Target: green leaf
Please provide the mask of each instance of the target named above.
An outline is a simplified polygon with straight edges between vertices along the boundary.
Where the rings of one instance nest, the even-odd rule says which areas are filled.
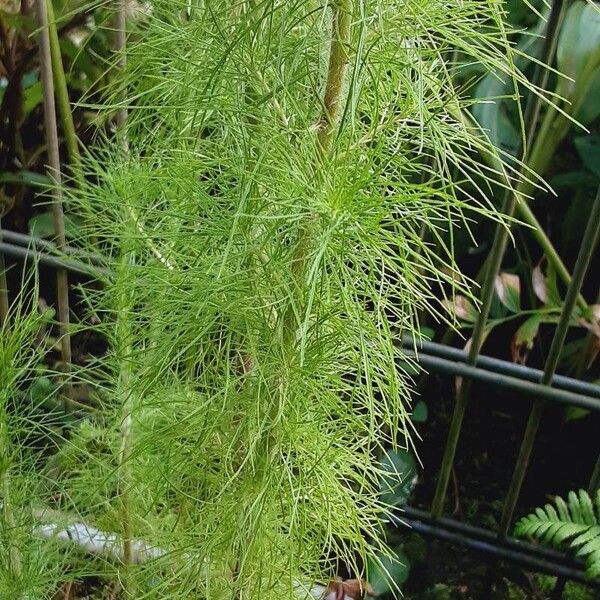
[[[557,62],[559,70],[574,81],[563,80],[563,87],[570,98],[574,95],[580,77],[587,65],[589,60],[598,60],[598,49],[600,45],[600,13],[596,7],[582,0],[578,0],[571,5],[564,20],[557,46]]]
[[[398,548],[391,551],[391,555],[378,555],[377,559],[373,559],[369,561],[368,570],[368,581],[374,591],[378,595],[382,595],[402,586],[407,581],[410,570],[410,562],[407,556],[401,549]]]
[[[423,423],[427,421],[428,415],[428,409],[427,405],[424,401],[420,400],[415,405],[412,412],[411,417],[412,421],[418,423]]]
[[[589,87],[575,115],[577,121],[584,125],[590,125],[600,114],[600,101],[598,100],[600,97],[600,67],[595,70],[595,71],[591,78]]]
[[[29,221],[29,231],[31,235],[43,238],[50,238],[54,237],[54,224],[52,212],[48,211],[33,216]],[[65,233],[66,237],[75,237],[81,222],[79,218],[73,216],[65,215]]]
[[[532,273],[532,286],[535,294],[543,304],[551,306],[560,306],[562,302],[557,285],[556,274],[551,265],[548,265],[546,274],[542,272],[541,264],[538,264],[534,269]]]
[[[574,144],[583,163],[588,169],[598,177],[600,177],[600,135],[593,134],[591,135],[585,135],[574,138]],[[598,104],[600,104],[600,99],[598,99]]]
[[[502,272],[496,277],[495,286],[496,293],[501,303],[513,313],[518,313],[520,310],[520,280],[518,275]]]
[[[52,184],[51,183],[50,179],[45,175],[30,171],[25,170],[12,173],[0,173],[0,183],[5,183],[22,184],[39,187],[46,187]]]
[[[473,305],[467,297],[459,294],[455,295],[453,300],[446,300],[443,302],[444,306],[448,309],[451,314],[456,316],[460,320],[473,323],[477,316],[477,311]]]
[[[579,407],[571,406],[567,406],[565,409],[565,422],[576,421],[582,419],[586,417],[590,414],[590,411]]]
[[[564,189],[574,189],[579,190],[583,188],[596,188],[598,184],[598,179],[587,170],[582,169],[558,174],[549,179],[549,184],[554,190],[558,192]]]
[[[405,505],[416,482],[416,476],[417,472],[415,459],[412,454],[404,450],[393,450],[389,449],[381,461],[381,467],[384,473],[381,479],[380,486],[380,493],[382,502],[390,506],[401,506]]]
[[[24,94],[23,111],[25,117],[34,110],[37,106],[41,104],[43,99],[43,95],[42,84],[38,81],[31,85],[31,86],[24,90]]]
[[[507,152],[513,156],[517,154],[521,141],[521,137],[518,130],[514,125],[508,113],[508,102],[506,86],[505,82],[487,74],[475,90],[476,97],[489,99],[487,103],[477,103],[473,109],[473,115],[485,131],[490,141],[497,147]],[[511,96],[509,101],[513,101]]]
[[[31,385],[30,390],[30,395],[32,400],[37,403],[43,402],[50,396],[56,392],[57,386],[51,379],[45,376],[40,376],[35,379]]]
[[[534,314],[523,322],[515,334],[512,341],[511,350],[512,358],[513,362],[524,363],[524,360],[528,353],[533,347],[535,339],[538,335],[539,327],[542,321],[542,316],[539,314]]]

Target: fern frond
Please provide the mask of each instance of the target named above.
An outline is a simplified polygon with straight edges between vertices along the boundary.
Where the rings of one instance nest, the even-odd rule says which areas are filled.
[[[600,576],[600,490],[597,491],[594,502],[585,490],[570,491],[566,502],[560,497],[556,497],[555,506],[548,504],[520,520],[515,527],[515,536],[530,536],[546,544],[552,544],[556,546],[567,546],[586,561],[586,574],[590,577]]]

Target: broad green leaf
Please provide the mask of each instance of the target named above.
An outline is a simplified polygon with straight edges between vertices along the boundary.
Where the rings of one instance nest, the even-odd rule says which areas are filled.
[[[420,400],[415,405],[412,412],[411,417],[412,421],[418,423],[422,423],[427,421],[428,415],[428,409],[427,405],[424,401]]]
[[[573,406],[566,406],[565,409],[565,420],[566,422],[579,420],[586,417],[590,414],[590,411],[579,407]]]
[[[33,216],[29,221],[29,231],[31,235],[43,238],[50,238],[54,237],[54,225],[52,213],[48,211]],[[79,227],[80,219],[76,217],[68,215],[65,215],[65,233],[66,237],[75,237]]]
[[[546,275],[542,270],[540,263],[534,269],[532,273],[532,286],[535,294],[542,303],[553,306],[560,306],[561,302],[561,298],[558,289],[556,279],[556,274],[553,268],[549,264]]]
[[[576,113],[575,117],[577,121],[584,125],[588,125],[594,121],[600,114],[600,67],[598,67],[593,74],[587,91]]]
[[[518,313],[520,310],[520,280],[518,275],[503,272],[496,277],[495,286],[496,293],[500,301],[513,313]]]
[[[421,335],[428,340],[433,340],[435,336],[435,331],[433,328],[425,326],[421,326],[420,331]]]
[[[0,174],[0,183],[24,184],[27,185],[41,187],[46,187],[52,184],[51,183],[50,179],[45,175],[30,171],[25,170],[12,173],[7,172]]]
[[[512,121],[508,113],[508,102],[514,102],[514,97],[508,97],[505,82],[487,74],[475,90],[475,96],[488,99],[487,103],[477,103],[473,109],[473,115],[485,131],[489,139],[494,145],[514,156],[519,150],[521,139],[519,131]]]
[[[34,110],[37,106],[41,104],[43,99],[43,94],[42,85],[39,81],[24,90],[24,99],[23,108],[24,116],[26,116]]]
[[[572,4],[568,10],[561,29],[557,49],[557,62],[559,71],[574,81],[563,81],[563,85],[569,97],[574,94],[579,79],[589,60],[598,60],[600,56],[598,52],[600,45],[600,13],[596,7],[582,0],[578,0]]]
[[[380,482],[381,501],[390,506],[400,506],[405,505],[416,482],[416,476],[417,472],[415,459],[411,453],[403,450],[395,450],[389,449],[381,461],[381,467],[384,473]]]
[[[34,403],[43,403],[46,399],[57,391],[57,385],[49,378],[44,376],[40,376],[33,381],[30,388],[30,397]]]
[[[598,177],[600,177],[600,135],[594,134],[592,135],[585,135],[574,138],[574,144],[583,163],[588,169]],[[600,104],[600,96],[597,100],[598,104]]]
[[[376,560],[370,560],[368,567],[368,581],[374,591],[378,595],[382,595],[402,586],[408,578],[410,570],[410,562],[407,556],[401,549],[398,548],[391,551],[391,555],[379,555]]]
[[[582,170],[571,171],[554,175],[549,181],[549,185],[557,192],[558,192],[564,189],[574,189],[579,190],[582,188],[596,188],[598,184],[598,179],[587,170],[581,169]]]

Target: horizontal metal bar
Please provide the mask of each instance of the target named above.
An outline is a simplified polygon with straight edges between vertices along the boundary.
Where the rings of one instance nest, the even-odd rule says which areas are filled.
[[[466,535],[473,538],[493,543],[497,543],[511,549],[551,561],[558,562],[576,569],[583,569],[584,565],[582,560],[551,547],[540,544],[534,544],[522,539],[507,537],[501,538],[496,532],[459,521],[455,519],[442,517],[434,518],[432,514],[424,510],[406,506],[402,508],[403,513],[413,519],[417,519],[427,523],[440,526],[450,531]]]
[[[105,277],[109,277],[111,274],[109,270],[105,268],[93,265],[89,265],[75,259],[58,257],[42,252],[38,252],[29,248],[0,241],[0,253],[17,259],[37,261],[39,263],[54,269],[64,269],[70,272],[79,274],[94,278]]]
[[[49,253],[56,255],[60,258],[60,253],[56,245],[49,241],[38,237],[3,229],[0,235],[0,241],[4,241],[25,247],[32,248],[39,250],[43,249]],[[98,254],[92,253],[67,245],[64,253],[70,257],[78,258],[100,266],[106,265],[106,261]]]
[[[510,537],[500,541],[492,532],[466,525],[455,521],[452,526],[448,526],[449,519],[432,519],[427,513],[406,507],[396,523],[398,529],[409,529],[425,536],[445,541],[488,556],[505,560],[529,570],[565,578],[582,583],[594,589],[600,589],[600,580],[587,578],[580,562],[567,555],[557,552],[552,552],[543,557],[538,551],[538,547],[531,544],[512,539],[508,544]],[[473,535],[473,529],[478,529],[477,535]]]
[[[600,399],[570,392],[566,390],[554,388],[537,383],[483,369],[478,367],[456,362],[424,353],[415,354],[413,350],[405,349],[406,357],[414,360],[426,369],[455,376],[459,376],[496,385],[528,394],[543,397],[549,400],[594,411],[600,411]]]
[[[537,383],[541,382],[543,374],[542,370],[521,365],[491,357],[479,355],[474,365],[488,370],[513,376]],[[403,347],[412,348],[416,346],[418,351],[423,351],[428,354],[467,363],[467,353],[460,349],[433,342],[423,341],[414,341],[408,336],[402,340]],[[579,393],[593,397],[600,398],[600,385],[560,375],[554,375],[551,382],[553,387],[565,389],[575,393]]]

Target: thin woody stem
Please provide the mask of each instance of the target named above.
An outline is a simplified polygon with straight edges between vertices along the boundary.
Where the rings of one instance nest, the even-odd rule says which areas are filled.
[[[53,201],[52,208],[56,246],[59,251],[64,252],[66,248],[65,223],[63,208],[59,149],[51,51],[46,0],[37,0],[36,4],[38,21],[40,32],[40,53],[41,75],[43,93],[44,119],[48,158],[48,174],[53,183],[52,194]],[[67,379],[66,386],[66,407],[71,394],[71,386],[68,380],[72,358],[69,328],[69,295],[67,270],[58,268],[57,273],[58,318],[61,340],[61,354],[62,368]]]
[[[51,56],[56,98],[66,144],[67,150],[71,164],[72,170],[78,185],[82,185],[82,175],[81,158],[69,97],[65,73],[61,55],[59,39],[53,6],[51,0],[46,0],[48,20]]]

